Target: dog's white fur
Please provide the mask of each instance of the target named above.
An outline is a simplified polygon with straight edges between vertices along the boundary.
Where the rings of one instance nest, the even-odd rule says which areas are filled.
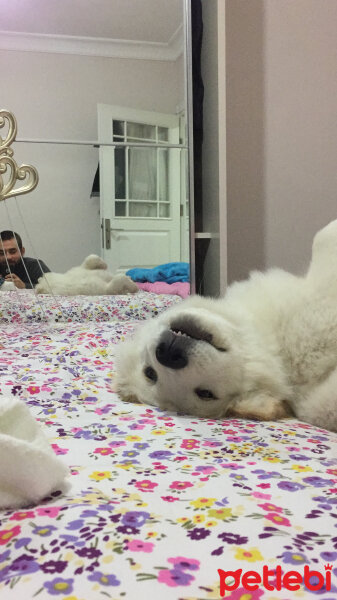
[[[124,399],[136,400],[169,409],[200,416],[217,418],[227,415],[233,415],[264,420],[277,419],[293,414],[303,421],[325,428],[337,431],[337,219],[316,234],[313,245],[312,260],[305,276],[298,277],[277,269],[270,270],[265,273],[253,272],[248,280],[232,284],[223,299],[192,297],[141,326],[132,339],[121,344],[117,358],[117,388]],[[188,345],[188,364],[182,368],[170,368],[158,362],[156,350],[161,339],[171,327],[177,329],[185,331],[184,324],[207,334],[211,342],[186,336]],[[156,381],[146,376],[149,367],[155,371]],[[216,399],[198,397],[205,394],[205,390],[210,390]]]
[[[50,294],[70,296],[77,295],[115,295],[119,294],[135,293],[139,291],[137,285],[127,276],[123,274],[113,275],[107,269],[107,265],[98,255],[89,255],[80,266],[74,267],[63,274],[59,273],[50,272],[39,278],[38,283],[35,289],[38,294]]]

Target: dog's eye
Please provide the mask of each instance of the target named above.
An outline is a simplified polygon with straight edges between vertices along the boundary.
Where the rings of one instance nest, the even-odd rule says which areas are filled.
[[[149,366],[144,369],[144,374],[146,378],[155,383],[157,380],[158,379],[156,371],[150,366]]]
[[[195,388],[195,392],[200,399],[205,400],[211,400],[211,399],[215,400],[217,399],[216,397],[210,390],[197,388],[196,390]]]

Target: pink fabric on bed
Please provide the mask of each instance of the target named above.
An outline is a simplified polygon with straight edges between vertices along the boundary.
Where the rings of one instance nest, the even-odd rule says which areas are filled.
[[[190,291],[190,284],[187,282],[179,282],[168,284],[165,282],[158,281],[153,283],[147,282],[142,283],[136,282],[139,289],[144,291],[153,292],[159,294],[169,294],[178,295],[185,299],[189,295]]]

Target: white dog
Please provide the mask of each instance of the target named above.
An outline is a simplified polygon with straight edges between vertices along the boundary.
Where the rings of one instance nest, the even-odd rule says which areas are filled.
[[[38,283],[35,289],[38,294],[50,294],[70,296],[77,295],[115,295],[120,294],[135,293],[139,291],[137,285],[127,276],[123,274],[113,275],[107,271],[107,265],[98,255],[89,255],[80,266],[72,268],[63,274],[50,272],[45,274],[39,278]]]
[[[337,432],[337,219],[315,235],[311,264],[305,277],[297,277],[276,268],[265,273],[253,272],[248,280],[231,285],[224,298],[216,299],[192,297],[141,326],[132,339],[121,344],[117,360],[117,388],[124,399],[135,400],[198,416],[216,418],[228,415],[265,420],[278,419],[293,414],[302,420]]]

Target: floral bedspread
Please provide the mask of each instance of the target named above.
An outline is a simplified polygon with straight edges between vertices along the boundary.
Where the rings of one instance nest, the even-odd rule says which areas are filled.
[[[0,513],[0,598],[7,600],[51,599],[64,600],[145,599],[204,600],[220,598],[218,569],[235,572],[241,580],[225,579],[232,591],[226,591],[225,598],[232,600],[304,600],[316,597],[328,600],[337,599],[337,435],[293,420],[263,423],[234,419],[218,421],[179,416],[148,406],[123,403],[112,390],[115,344],[131,333],[136,323],[125,320],[120,322],[16,323],[1,326],[0,391],[24,399],[48,436],[54,450],[71,468],[71,475],[64,489],[56,491],[39,505]],[[288,572],[295,571],[303,575],[305,569],[319,573],[310,579],[312,587],[322,586],[316,593],[301,585],[299,590],[290,591],[283,586]],[[263,569],[273,571],[266,582],[249,591],[246,586],[263,574]],[[326,577],[331,577],[331,591],[325,589]]]
[[[70,297],[66,296],[36,295],[33,290],[18,290],[9,292],[0,292],[0,323],[43,322],[69,322],[127,320],[142,320],[155,316],[169,306],[181,301],[180,296],[145,292],[141,291],[135,294],[112,296],[78,296]]]

